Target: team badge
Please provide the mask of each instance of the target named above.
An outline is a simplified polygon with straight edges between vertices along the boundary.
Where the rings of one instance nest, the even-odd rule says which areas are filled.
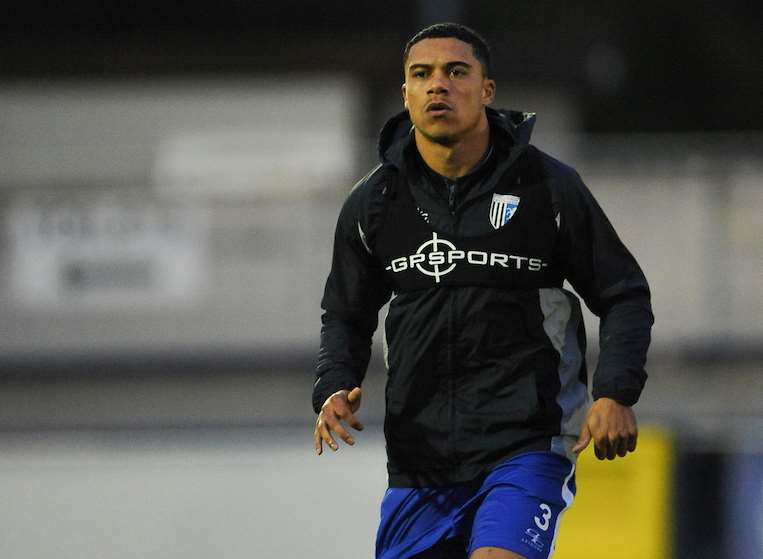
[[[502,194],[493,194],[489,215],[491,223],[496,230],[508,223],[515,213],[518,207],[520,200],[518,196]]]

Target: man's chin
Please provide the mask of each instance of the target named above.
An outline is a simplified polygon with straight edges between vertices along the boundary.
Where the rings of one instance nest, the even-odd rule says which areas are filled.
[[[428,140],[434,143],[446,146],[452,145],[458,142],[458,134],[452,131],[438,130],[420,130],[421,134]]]

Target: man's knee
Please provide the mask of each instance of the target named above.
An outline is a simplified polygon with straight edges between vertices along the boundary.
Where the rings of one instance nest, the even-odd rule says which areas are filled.
[[[525,557],[507,549],[494,547],[480,547],[473,551],[469,559],[526,559]]]

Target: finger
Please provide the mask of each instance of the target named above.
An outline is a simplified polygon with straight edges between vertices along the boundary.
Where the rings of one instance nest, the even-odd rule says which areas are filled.
[[[321,455],[323,449],[322,444],[322,440],[318,431],[318,430],[317,426],[316,426],[313,437],[314,443],[314,447],[317,454],[317,455]]]
[[[358,431],[365,429],[361,422],[357,419],[353,413],[353,411],[357,409],[357,406],[353,406],[345,400],[338,399],[324,409],[329,418],[338,418],[343,420]]]
[[[363,430],[364,427],[361,422],[357,419],[353,413],[353,409],[358,409],[352,407],[346,402],[342,401],[338,401],[334,404],[333,409],[327,409],[326,411],[330,417],[335,417],[343,420],[358,431]]]
[[[609,441],[606,436],[598,439],[594,438],[594,442],[596,454],[596,456],[599,460],[603,460],[608,458],[610,452],[610,448]]]
[[[594,449],[595,455],[598,460],[603,460],[604,458],[604,454],[602,454],[602,451],[598,445],[594,444]]]
[[[574,453],[578,454],[584,450],[589,444],[591,440],[591,435],[590,431],[587,426],[584,426],[582,431],[575,445],[572,450]]]
[[[359,431],[362,431],[364,428],[363,424],[357,419],[355,415],[348,411],[347,413],[340,416],[350,426]]]
[[[615,440],[608,438],[606,448],[606,454],[607,460],[614,460],[616,456],[617,450],[617,444]]]
[[[362,392],[361,387],[356,387],[349,393],[347,399],[349,403],[350,403],[352,407],[352,411],[356,411],[359,407],[361,402]]]
[[[331,430],[350,446],[356,444],[353,438],[347,431],[341,423],[337,421],[336,423],[331,425]]]
[[[630,452],[634,452],[636,448],[638,435],[637,436],[637,433],[629,437],[628,442],[628,451]]]
[[[325,441],[328,446],[334,451],[338,450],[338,445],[331,435],[329,430],[325,422],[321,422],[321,424],[319,427],[319,433],[323,441]]]
[[[334,433],[347,443],[353,445],[355,442],[351,435],[347,432],[338,415],[332,413],[327,416],[325,421],[328,431]]]
[[[616,448],[616,454],[621,457],[625,457],[628,451],[628,437],[622,437],[617,441]]]
[[[353,415],[351,415],[345,418],[344,418],[347,423],[356,430],[358,431],[362,431],[364,429],[364,425]]]

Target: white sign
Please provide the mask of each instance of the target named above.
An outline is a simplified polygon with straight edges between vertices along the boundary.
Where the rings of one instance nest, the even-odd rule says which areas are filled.
[[[188,304],[197,298],[204,281],[206,261],[207,222],[204,212],[199,209],[150,199],[150,195],[138,196],[88,194],[90,195],[65,198],[58,196],[24,196],[11,206],[9,214],[11,249],[10,284],[11,298],[17,305],[30,308],[73,307],[91,307],[104,308]]]

